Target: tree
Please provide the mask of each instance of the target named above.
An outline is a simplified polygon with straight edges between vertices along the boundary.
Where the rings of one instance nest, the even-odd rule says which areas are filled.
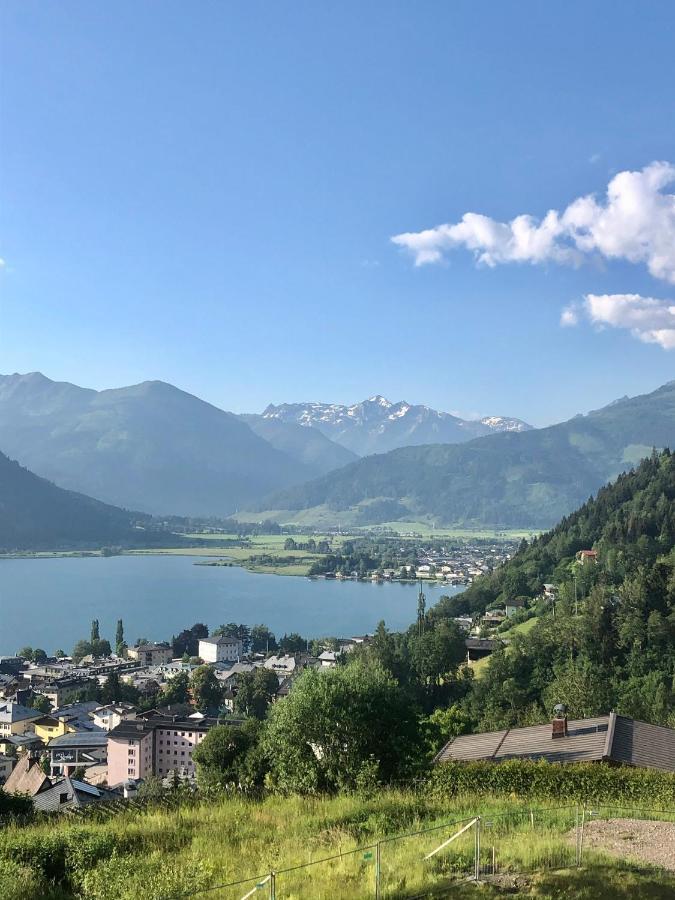
[[[190,696],[190,690],[189,677],[187,672],[178,672],[168,683],[162,692],[160,698],[163,705],[169,705],[180,704],[189,702]]]
[[[279,648],[283,654],[290,654],[305,651],[308,641],[296,632],[289,634],[284,634],[279,643]]]
[[[420,736],[416,711],[405,693],[386,670],[378,665],[357,661],[347,666],[325,670],[307,669],[297,679],[288,697],[271,708],[264,744],[271,763],[273,781],[280,790],[304,793],[350,789],[356,786],[364,769],[384,783],[409,774],[420,751]]]
[[[247,716],[264,719],[268,708],[275,695],[279,685],[277,675],[272,671],[263,667],[257,667],[253,671],[243,673],[239,676],[235,701],[235,710]]]
[[[173,638],[173,652],[176,657],[181,656],[186,653],[190,656],[196,656],[198,652],[198,644],[200,639],[208,637],[209,632],[207,626],[201,623],[196,623],[192,627],[181,632],[178,636]]]
[[[31,698],[28,704],[30,707],[43,713],[44,714],[51,712],[51,704],[49,700],[46,696],[38,694],[34,694]]]
[[[60,659],[62,659],[66,657],[66,655],[63,649],[57,649],[54,654],[55,658]]]
[[[29,662],[33,660],[33,649],[29,646],[25,646],[18,651],[17,656],[21,657]]]
[[[91,625],[91,635],[90,640],[92,644],[93,644],[100,639],[99,626],[99,619],[93,619]]]
[[[47,661],[48,656],[45,650],[39,648],[33,649],[33,662],[37,664],[42,664]]]
[[[274,635],[266,625],[260,624],[252,627],[250,633],[252,651],[257,652],[265,652],[277,649],[277,643]]]
[[[193,671],[190,680],[190,694],[197,709],[202,710],[214,708],[219,708],[222,702],[222,698],[223,690],[216,677],[215,672],[211,667],[205,665],[199,667]]]
[[[123,620],[118,618],[117,622],[115,644],[117,656],[123,656],[127,646],[124,640],[124,635]]]
[[[260,725],[256,720],[250,720],[240,725],[219,725],[210,729],[192,755],[196,764],[199,783],[202,788],[224,788],[230,786],[244,788],[262,784],[267,767],[259,747]]]
[[[290,537],[285,540],[284,545],[284,550],[289,550],[293,551],[297,549],[297,545],[295,540]]]
[[[74,647],[72,653],[73,662],[77,665],[86,656],[90,655],[92,651],[92,647],[90,642],[85,640],[79,640]]]

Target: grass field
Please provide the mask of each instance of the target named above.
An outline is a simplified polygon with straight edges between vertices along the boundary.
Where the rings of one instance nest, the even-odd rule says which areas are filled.
[[[586,853],[584,871],[575,870],[575,807],[532,809],[514,800],[442,800],[402,791],[382,791],[370,800],[349,795],[331,799],[272,797],[258,803],[234,797],[169,810],[120,813],[106,822],[61,820],[23,828],[5,828],[0,834],[0,897],[4,900],[70,900],[123,900],[140,897],[153,899],[203,895],[221,900],[240,900],[249,889],[257,896],[269,896],[269,888],[254,890],[271,870],[276,871],[276,899],[349,900],[374,896],[376,842],[385,839],[380,848],[382,898],[502,896],[502,887],[526,876],[527,897],[672,898],[675,881],[650,869],[620,861],[595,851]],[[477,814],[482,814],[482,870],[489,877],[493,861],[499,861],[497,884],[482,889],[454,883],[474,870],[474,825],[428,861],[424,858]],[[236,887],[213,887],[238,880]],[[305,864],[330,859],[305,869]]]

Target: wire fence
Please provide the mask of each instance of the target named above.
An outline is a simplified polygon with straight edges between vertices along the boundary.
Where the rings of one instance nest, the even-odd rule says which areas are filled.
[[[168,896],[162,900],[184,900],[189,897],[222,900],[246,900],[257,897],[272,900],[295,900],[306,897],[315,900],[352,900],[356,898],[400,900],[443,885],[450,889],[453,883],[498,880],[503,877],[579,867],[612,856],[630,864],[632,847],[620,844],[641,824],[652,822],[656,827],[675,822],[675,810],[655,810],[596,804],[549,807],[514,808],[504,813],[457,818],[406,833],[384,836],[375,842],[327,855],[321,858],[187,893]],[[651,863],[656,872],[661,867],[656,857]],[[598,834],[606,841],[595,840]]]

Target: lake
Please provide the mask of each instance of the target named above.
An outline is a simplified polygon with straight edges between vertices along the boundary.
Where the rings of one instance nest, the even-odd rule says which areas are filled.
[[[382,618],[392,630],[402,629],[416,619],[418,585],[410,584],[322,580],[251,573],[243,568],[194,565],[195,556],[120,556],[105,558],[0,559],[0,655],[11,654],[26,645],[43,648],[50,654],[60,648],[69,653],[77,639],[89,637],[91,619],[99,618],[101,636],[114,642],[116,620],[122,617],[128,644],[142,636],[150,640],[166,640],[198,621],[212,628],[224,623],[266,624],[278,636],[294,630],[307,637],[338,636],[347,637],[372,631]],[[461,592],[464,587],[425,585],[427,606],[434,605],[442,594],[452,595]]]

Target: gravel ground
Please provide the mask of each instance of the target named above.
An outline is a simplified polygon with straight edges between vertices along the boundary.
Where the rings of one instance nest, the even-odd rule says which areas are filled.
[[[605,851],[613,856],[638,860],[670,870],[675,872],[675,823],[671,822],[628,819],[616,819],[587,821],[584,830],[584,848]]]

